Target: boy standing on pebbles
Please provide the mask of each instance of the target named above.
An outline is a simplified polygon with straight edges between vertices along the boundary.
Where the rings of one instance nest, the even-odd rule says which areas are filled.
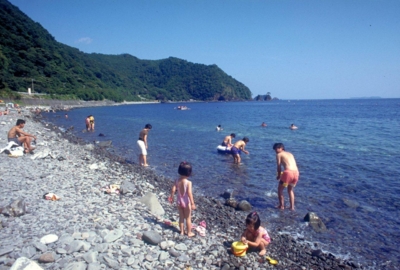
[[[289,197],[290,201],[290,210],[294,210],[294,200],[295,198],[293,190],[297,183],[299,178],[299,173],[296,162],[294,156],[290,153],[285,151],[284,145],[281,143],[275,143],[273,147],[276,153],[277,169],[277,180],[279,180],[278,190],[278,194],[279,204],[277,208],[284,210],[284,202],[283,189],[287,187]],[[285,167],[283,173],[281,173],[281,166]]]

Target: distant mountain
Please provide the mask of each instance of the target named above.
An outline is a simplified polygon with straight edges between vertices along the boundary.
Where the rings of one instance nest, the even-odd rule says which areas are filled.
[[[33,82],[35,92],[56,95],[67,95],[85,100],[98,100],[107,99],[117,101],[131,101],[143,99],[176,100],[251,100],[251,93],[248,87],[228,75],[216,65],[206,65],[193,63],[173,57],[160,60],[142,60],[128,54],[115,55],[89,54],[84,53],[75,48],[57,42],[51,34],[39,24],[35,22],[6,0],[0,0],[0,96],[16,96],[17,91],[26,92]]]

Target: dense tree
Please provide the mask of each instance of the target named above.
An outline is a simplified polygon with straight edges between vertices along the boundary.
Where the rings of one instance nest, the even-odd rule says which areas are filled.
[[[9,95],[18,91],[25,91],[31,85],[31,80],[35,79],[35,92],[46,93],[53,95],[68,95],[87,100],[110,99],[116,101],[131,100],[137,100],[141,98],[164,100],[247,100],[251,98],[251,92],[246,86],[229,76],[216,65],[207,65],[191,63],[187,61],[172,57],[160,60],[142,60],[128,54],[114,55],[88,54],[58,42],[38,23],[34,22],[17,8],[5,0],[0,0],[0,94],[5,93]]]

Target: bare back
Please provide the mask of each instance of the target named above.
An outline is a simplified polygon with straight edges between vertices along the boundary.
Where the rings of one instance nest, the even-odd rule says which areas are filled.
[[[244,146],[247,144],[242,140],[237,141],[234,145],[236,148],[240,149],[244,149]]]
[[[297,165],[294,157],[290,152],[282,151],[276,155],[277,163],[278,166],[283,165],[284,169],[287,170],[298,171]]]
[[[230,135],[226,136],[224,139],[224,143],[228,145],[228,144],[232,144],[232,140],[231,142],[232,139]]]
[[[17,136],[20,137],[21,135],[20,130],[18,126],[15,126],[11,128],[8,133],[8,138],[16,138]]]

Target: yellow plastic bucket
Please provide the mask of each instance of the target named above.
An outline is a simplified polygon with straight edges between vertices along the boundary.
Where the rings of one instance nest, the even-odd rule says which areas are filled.
[[[248,245],[240,241],[235,241],[237,242],[233,242],[231,248],[233,254],[238,257],[241,257],[246,255],[246,252],[248,248]]]

